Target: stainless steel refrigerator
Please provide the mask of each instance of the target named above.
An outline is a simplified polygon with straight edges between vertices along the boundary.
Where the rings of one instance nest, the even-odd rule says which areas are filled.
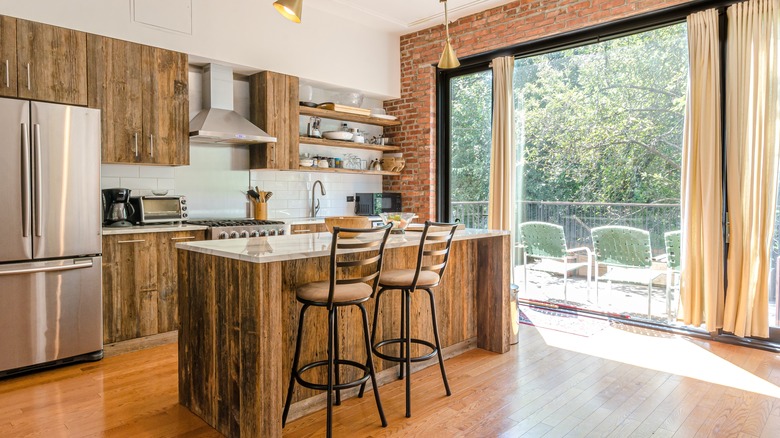
[[[100,110],[15,99],[0,99],[0,377],[48,365],[82,359],[98,359],[102,357],[101,236],[100,166]]]

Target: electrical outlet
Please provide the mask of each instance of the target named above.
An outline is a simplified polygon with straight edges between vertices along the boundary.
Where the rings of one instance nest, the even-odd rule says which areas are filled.
[[[347,196],[347,202],[353,202],[355,201],[355,197],[353,196]]]

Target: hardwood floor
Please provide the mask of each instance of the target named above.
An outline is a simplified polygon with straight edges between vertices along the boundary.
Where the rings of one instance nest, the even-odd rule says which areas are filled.
[[[445,397],[438,367],[430,367],[413,375],[413,417],[404,418],[404,387],[400,381],[379,388],[390,427],[381,428],[372,396],[347,400],[334,410],[335,436],[496,436],[507,437],[530,436],[673,436],[684,437],[709,436],[780,437],[780,354],[648,332],[608,327],[589,338],[521,325],[520,343],[504,356],[476,349],[445,362],[453,396]],[[220,435],[177,403],[176,343],[106,358],[100,362],[77,365],[0,381],[0,437],[55,436],[212,437]],[[325,418],[323,410],[288,424],[284,431],[285,436],[324,436]]]

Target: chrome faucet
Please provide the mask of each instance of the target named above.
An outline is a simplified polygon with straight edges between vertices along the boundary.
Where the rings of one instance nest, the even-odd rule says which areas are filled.
[[[320,202],[318,198],[315,203],[316,187],[318,183],[320,186],[322,196],[327,195],[323,184],[320,180],[316,180],[313,185],[312,188],[311,214],[312,218],[316,217],[318,212],[320,208]]]

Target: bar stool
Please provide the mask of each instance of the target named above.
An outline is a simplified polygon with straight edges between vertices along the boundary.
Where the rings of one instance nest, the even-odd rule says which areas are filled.
[[[364,303],[376,293],[385,245],[392,225],[371,229],[351,229],[334,227],[331,248],[329,274],[329,280],[304,284],[298,287],[296,291],[297,301],[303,304],[300,315],[294,356],[291,374],[282,421],[285,426],[292,399],[295,382],[307,388],[327,391],[327,437],[332,436],[332,420],[333,390],[336,392],[336,405],[340,404],[340,390],[361,386],[360,397],[362,397],[365,384],[370,377],[382,426],[386,427],[387,423],[379,397],[368,329],[368,319]],[[327,360],[316,361],[299,367],[299,362],[305,313],[311,306],[328,308]],[[338,339],[338,308],[355,305],[361,310],[367,359],[365,364],[340,358]],[[323,366],[327,367],[327,384],[315,383],[303,379],[301,375],[305,372]],[[340,383],[339,366],[349,366],[362,370],[364,375],[353,381]]]
[[[418,249],[417,260],[415,269],[405,269],[386,271],[382,273],[379,283],[380,289],[377,294],[371,339],[372,349],[376,356],[386,360],[399,363],[399,379],[404,378],[404,365],[406,376],[406,417],[411,417],[411,383],[410,378],[412,362],[422,362],[438,354],[439,364],[447,397],[451,395],[444,367],[436,317],[434,294],[432,288],[438,286],[447,264],[450,248],[458,224],[440,223],[426,221]],[[399,338],[392,338],[376,342],[376,329],[382,294],[389,290],[401,290],[401,332]],[[435,344],[421,339],[410,338],[410,322],[411,318],[410,307],[412,293],[418,289],[426,291],[429,295]],[[429,353],[415,357],[411,357],[411,344],[423,345],[431,349]],[[380,348],[393,344],[399,344],[399,356],[381,353]],[[361,386],[361,393],[366,385]]]

